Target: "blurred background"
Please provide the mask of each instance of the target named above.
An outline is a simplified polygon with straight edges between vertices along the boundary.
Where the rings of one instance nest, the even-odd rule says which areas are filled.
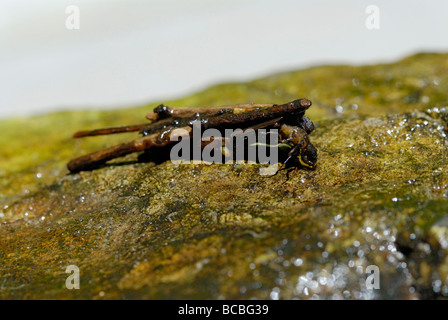
[[[448,51],[448,18],[448,0],[379,1],[350,0],[342,1],[320,0],[307,1],[289,0],[214,0],[155,0],[147,1],[125,0],[1,0],[0,8],[0,118],[38,114],[58,110],[90,108],[94,109],[133,106],[152,101],[177,98],[220,82],[249,80],[272,73],[296,69],[319,64],[370,64],[391,62],[413,53],[424,51]],[[73,12],[65,12],[72,4],[79,8],[79,29],[67,30],[66,21]],[[378,29],[370,29],[365,25],[371,15],[365,11],[370,4],[379,8]]]

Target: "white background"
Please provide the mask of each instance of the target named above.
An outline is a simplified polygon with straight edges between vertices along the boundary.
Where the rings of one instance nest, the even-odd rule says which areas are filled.
[[[146,1],[124,0],[0,0],[0,117],[28,115],[56,110],[80,108],[107,108],[134,105],[156,100],[178,97],[223,81],[244,81],[271,73],[325,63],[339,63],[358,64],[394,61],[407,55],[421,51],[448,51],[448,0],[380,1],[349,0],[343,1],[319,0],[308,1],[278,0],[274,1],[260,0],[156,0]],[[66,7],[70,5],[78,5],[82,24],[80,30],[66,30]],[[368,5],[377,5],[380,10],[380,30],[368,30],[365,25],[367,15],[365,11]]]

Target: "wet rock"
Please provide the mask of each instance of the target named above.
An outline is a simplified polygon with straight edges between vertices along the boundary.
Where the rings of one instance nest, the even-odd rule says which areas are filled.
[[[260,165],[175,165],[169,162],[159,164],[138,162],[136,154],[117,160],[97,170],[68,175],[64,164],[73,157],[133,138],[131,134],[73,141],[69,136],[79,129],[141,122],[147,110],[157,104],[132,110],[64,113],[1,122],[3,147],[0,160],[0,234],[2,241],[0,256],[0,298],[100,298],[310,299],[440,298],[448,295],[447,224],[448,194],[446,116],[448,55],[415,55],[391,65],[360,67],[329,66],[276,75],[244,84],[226,84],[169,104],[174,105],[215,105],[242,102],[283,102],[299,97],[309,97],[315,105],[308,111],[317,128],[309,137],[320,153],[316,170],[296,170],[287,176],[284,170],[273,176],[260,176]],[[80,290],[68,290],[65,285],[69,264],[80,268]],[[369,266],[377,266],[380,273],[380,289],[368,289]]]

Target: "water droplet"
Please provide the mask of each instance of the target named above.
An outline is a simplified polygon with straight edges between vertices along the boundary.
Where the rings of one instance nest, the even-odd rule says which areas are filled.
[[[294,265],[297,266],[301,266],[303,264],[303,260],[299,258],[298,258],[294,261]]]
[[[270,294],[270,298],[273,300],[279,300],[279,295],[280,289],[277,287],[273,288],[273,289]]]

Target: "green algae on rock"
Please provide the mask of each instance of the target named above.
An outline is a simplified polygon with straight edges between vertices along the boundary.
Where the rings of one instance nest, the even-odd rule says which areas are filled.
[[[448,190],[447,155],[448,54],[419,54],[389,65],[353,67],[349,66],[325,66],[274,75],[247,83],[220,85],[169,104],[189,106],[289,100],[301,95],[310,98],[315,105],[308,112],[317,125],[312,139],[319,152],[319,163],[315,171],[296,170],[287,181],[284,173],[269,177],[259,175],[259,165],[185,165],[141,163],[132,155],[97,170],[70,175],[65,168],[65,162],[73,156],[129,139],[129,135],[74,141],[70,137],[80,127],[110,126],[139,121],[155,104],[134,109],[97,112],[60,113],[26,119],[12,119],[1,122],[3,147],[0,151],[0,235],[2,239],[0,254],[0,298],[30,299],[43,298],[160,298],[249,299],[336,298],[359,299],[390,298],[435,298],[448,296],[448,236],[446,219]],[[65,288],[66,269],[71,264],[80,268],[81,290],[69,290]],[[377,265],[381,273],[380,290],[366,289],[366,270],[369,265]]]

